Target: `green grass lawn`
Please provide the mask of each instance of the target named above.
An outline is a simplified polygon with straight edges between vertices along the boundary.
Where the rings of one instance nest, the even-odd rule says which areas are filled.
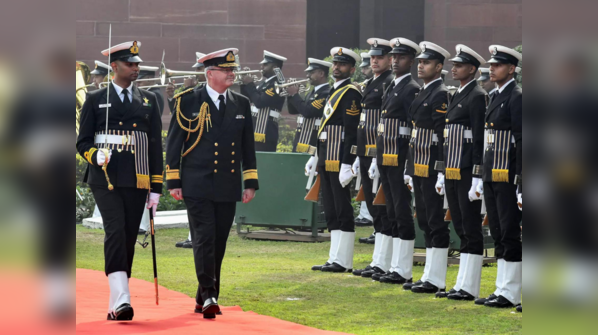
[[[219,302],[225,306],[239,305],[242,309],[317,328],[357,334],[510,334],[522,332],[522,314],[516,314],[510,310],[499,310],[476,306],[469,302],[455,302],[426,295],[417,295],[403,291],[400,286],[382,284],[348,274],[330,274],[311,272],[311,265],[324,263],[328,257],[329,243],[315,243],[274,242],[243,240],[232,230],[223,267],[222,290]],[[175,249],[174,243],[187,237],[188,231],[183,229],[158,230],[156,238],[158,260],[159,280],[162,286],[195,297],[197,286],[191,249]],[[103,231],[76,226],[77,250],[76,267],[103,271]],[[143,249],[138,246],[133,270],[134,277],[153,282],[151,249]],[[357,268],[364,267],[371,262],[373,246],[355,243],[355,264]],[[487,295],[494,291],[496,267],[484,267],[482,282],[482,294]],[[447,282],[449,289],[455,283],[458,267],[452,265],[448,270]],[[357,229],[357,238],[371,234],[371,228]],[[418,280],[423,271],[422,265],[414,268],[414,279]]]

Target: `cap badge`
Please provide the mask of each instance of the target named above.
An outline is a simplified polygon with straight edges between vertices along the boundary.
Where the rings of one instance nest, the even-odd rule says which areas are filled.
[[[99,68],[98,67],[98,64],[95,64],[95,69]]]
[[[495,47],[493,51],[493,55],[497,55],[498,53],[498,47]]]
[[[338,55],[341,56],[343,55],[343,51],[342,48],[339,48]]]
[[[400,40],[397,39],[396,42],[396,47],[399,47],[401,45]]]
[[[422,52],[426,52],[427,48],[425,44],[423,44],[421,50],[422,48]]]
[[[459,56],[462,52],[462,48],[459,48],[458,52]]]
[[[132,54],[138,54],[139,52],[138,42],[136,41],[134,41],[132,47],[129,49]]]
[[[375,40],[373,45],[375,49],[376,48],[378,47],[378,42],[379,41]]]
[[[233,62],[235,61],[235,57],[232,51],[229,51],[229,52],[226,57],[226,61],[229,62]]]

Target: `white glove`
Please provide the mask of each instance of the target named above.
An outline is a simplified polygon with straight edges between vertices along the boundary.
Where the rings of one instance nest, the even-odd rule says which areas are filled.
[[[99,166],[103,166],[104,164],[108,164],[111,158],[112,152],[113,151],[109,150],[109,154],[107,158],[103,150],[98,150],[97,153],[97,165]]]
[[[148,202],[147,203],[147,208],[152,210],[152,212],[154,216],[156,215],[157,207],[158,206],[161,195],[162,194],[154,193],[150,193]]]
[[[481,199],[484,193],[483,184],[483,182],[480,178],[480,181],[477,186],[476,189],[477,194],[475,195],[479,194],[480,195],[480,199]]]
[[[314,166],[316,158],[314,157],[316,156],[312,156],[308,161],[305,167],[305,174],[308,178],[310,175],[310,173],[315,166]],[[314,174],[317,175],[317,172]]]
[[[351,170],[351,165],[347,164],[342,164],[341,167],[339,175],[339,180],[343,188],[344,188],[348,185],[349,185],[354,176]]]
[[[413,184],[413,180],[411,176],[405,174],[404,177],[404,182],[408,187],[411,192],[414,192],[413,188],[414,188]]]
[[[517,193],[517,200],[518,208],[519,208],[521,212],[522,210],[522,193],[519,193],[519,188],[518,186]]]
[[[357,157],[352,167],[353,176],[356,177],[357,177],[359,173],[360,161],[359,157]]]
[[[377,159],[373,157],[371,165],[368,171],[369,176],[372,180],[380,176],[379,171],[377,165]]]
[[[469,198],[470,202],[476,201],[478,200],[482,200],[482,194],[479,194],[479,197],[477,191],[478,185],[483,183],[481,179],[482,178],[473,177],[472,180],[472,185],[468,193]]]
[[[443,195],[445,194],[445,179],[444,174],[439,172],[437,182],[435,188],[437,193],[442,196]]]

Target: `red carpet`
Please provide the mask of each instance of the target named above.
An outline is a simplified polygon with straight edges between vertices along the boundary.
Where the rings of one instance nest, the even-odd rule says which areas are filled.
[[[107,278],[103,272],[81,269],[77,269],[76,292],[76,334],[107,334],[112,335],[129,334],[200,334],[208,332],[215,335],[276,334],[292,335],[307,334],[342,334],[334,332],[324,331],[261,315],[251,312],[243,312],[240,307],[222,307],[223,316],[218,316],[216,320],[204,320],[201,314],[193,314],[194,300],[183,294],[160,287],[160,306],[155,306],[154,287],[152,283],[133,278],[129,282],[135,316],[133,322],[107,322],[106,318],[109,290]]]

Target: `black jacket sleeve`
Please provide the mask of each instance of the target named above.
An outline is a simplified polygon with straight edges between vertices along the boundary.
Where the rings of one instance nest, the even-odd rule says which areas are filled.
[[[257,163],[255,147],[255,142],[250,104],[248,100],[244,97],[240,97],[242,108],[244,108],[245,122],[243,129],[242,151],[243,155],[242,162],[244,186],[245,189],[253,189],[258,190],[259,188],[257,168]]]
[[[255,85],[253,83],[248,85],[242,85],[243,91],[250,100],[256,107],[260,109],[278,105],[279,104],[284,103],[284,98],[279,96],[276,92],[273,85],[267,85],[270,87],[265,91],[258,91]]]
[[[144,94],[150,98],[154,107],[152,112],[150,130],[148,134],[148,150],[151,187],[151,192],[154,193],[162,194],[164,177],[163,176],[163,158],[162,135],[162,125],[160,108],[157,100],[157,96],[153,92],[149,92]]]
[[[292,114],[300,114],[306,118],[311,118],[322,117],[324,109],[324,105],[326,102],[326,98],[317,99],[310,103],[309,101],[305,102],[298,93],[292,97],[288,98],[288,102],[289,112]],[[292,108],[295,111],[291,112]]]
[[[180,177],[181,158],[183,146],[188,134],[188,133],[181,128],[179,124],[176,111],[173,111],[168,134],[166,153],[166,173],[167,187],[169,190],[182,188],[182,183]]]
[[[434,127],[434,131],[438,138],[438,157],[437,161],[444,161],[443,156],[443,149],[444,138],[443,134],[446,123],[446,116],[448,105],[448,96],[446,91],[441,90],[436,93],[432,102],[433,111],[432,116]]]
[[[82,108],[80,119],[79,135],[77,139],[76,146],[78,153],[88,161],[91,165],[96,165],[97,161],[97,147],[94,142],[95,138],[96,121],[94,107],[95,94],[89,94]]]
[[[515,174],[521,176],[522,174],[522,110],[523,104],[521,91],[518,90],[511,99],[510,105],[511,117],[511,123],[512,135],[514,136],[516,145],[516,167]]]
[[[361,102],[362,96],[357,90],[349,89],[349,90],[342,99],[341,103],[337,108],[337,112],[343,113],[344,120],[343,120],[345,131],[345,139],[344,143],[343,156],[341,160],[341,164],[347,164],[351,165],[355,162],[356,156],[351,153],[351,147],[357,144],[357,130],[360,120],[360,116],[362,112]]]

